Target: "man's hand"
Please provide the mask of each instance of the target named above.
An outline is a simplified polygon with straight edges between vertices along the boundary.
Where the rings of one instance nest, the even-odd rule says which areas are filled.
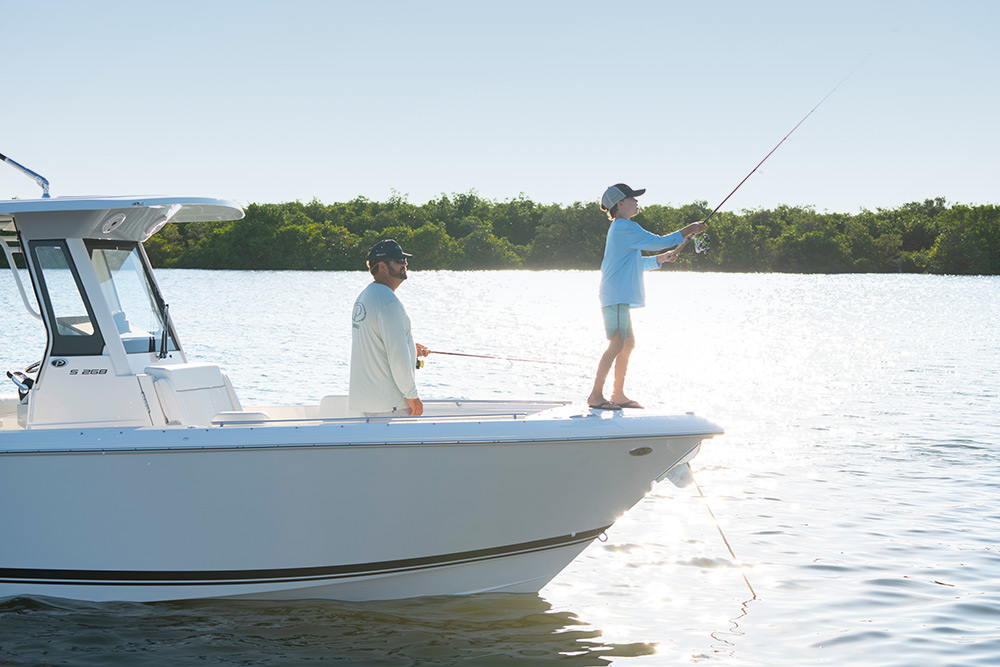
[[[415,344],[417,357],[425,357],[429,355],[430,351],[426,346],[417,343]]]
[[[422,415],[423,411],[423,405],[421,399],[417,398],[412,399],[407,399],[409,406],[411,410],[411,416],[418,416]]]

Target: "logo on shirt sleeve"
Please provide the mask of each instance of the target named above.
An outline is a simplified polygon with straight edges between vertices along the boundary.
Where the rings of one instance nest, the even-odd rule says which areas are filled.
[[[366,319],[366,310],[363,304],[359,302],[357,302],[354,307],[352,318],[354,323],[360,323]]]

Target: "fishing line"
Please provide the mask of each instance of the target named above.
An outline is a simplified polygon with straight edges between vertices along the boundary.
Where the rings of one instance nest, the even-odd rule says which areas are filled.
[[[573,366],[577,365],[572,363],[544,360],[505,357],[501,356],[474,354],[451,352],[435,350],[428,350],[428,354],[437,354],[453,356],[492,359],[515,362],[523,362]]]
[[[869,54],[842,79],[804,116],[738,184],[715,208],[703,222],[707,223],[733,195],[791,135],[800,126],[849,78],[873,55]],[[692,235],[678,246],[675,252],[679,252],[688,241],[696,235]],[[698,252],[704,252],[708,247],[701,243],[703,249]],[[700,244],[696,239],[696,250]]]
[[[687,465],[695,486],[705,503],[706,507],[714,522],[729,552],[739,568],[741,574],[753,597],[752,599],[756,599],[756,594],[752,586],[749,581],[742,564],[735,554],[718,521],[716,516],[709,505],[708,500],[694,476],[689,461]]]

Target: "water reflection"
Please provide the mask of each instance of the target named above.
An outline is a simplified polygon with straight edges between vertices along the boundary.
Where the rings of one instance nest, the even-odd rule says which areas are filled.
[[[511,665],[556,662],[561,665],[597,666],[611,664],[613,657],[652,655],[656,648],[646,643],[612,644],[601,641],[601,631],[589,627],[573,613],[555,610],[539,596],[490,594],[468,597],[427,598],[387,602],[351,603],[316,601],[277,603],[222,601],[144,604],[132,603],[89,603],[37,598],[15,598],[0,604],[0,662],[51,663],[153,665],[199,663],[254,665],[291,664],[319,660],[327,663],[389,666],[451,664]]]
[[[710,635],[716,641],[711,646],[716,657],[725,656],[729,658],[736,658],[736,647],[735,639],[745,636],[746,632],[740,629],[740,622],[749,615],[749,605],[753,602],[757,600],[756,594],[751,598],[740,603],[739,613],[728,621],[730,625],[726,630],[711,631]]]

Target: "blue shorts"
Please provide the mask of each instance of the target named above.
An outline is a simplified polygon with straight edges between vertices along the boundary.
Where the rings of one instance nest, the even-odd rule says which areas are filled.
[[[617,304],[609,306],[603,307],[602,310],[607,338],[612,339],[617,332],[623,340],[633,337],[633,332],[630,314],[630,306],[627,304]]]

